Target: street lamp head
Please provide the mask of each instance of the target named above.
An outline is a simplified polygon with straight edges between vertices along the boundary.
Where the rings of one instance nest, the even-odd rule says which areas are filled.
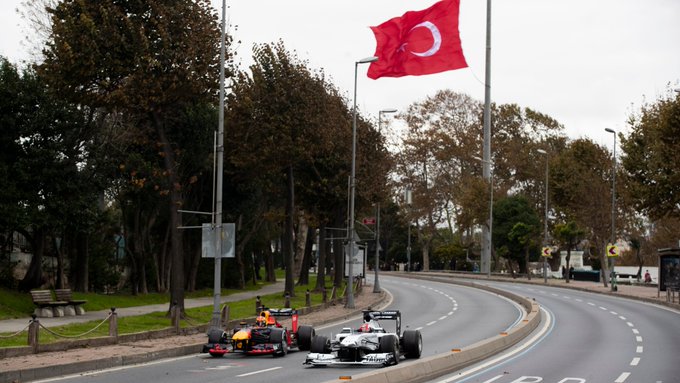
[[[397,109],[382,109],[384,110],[380,110],[379,113],[383,114],[390,113],[396,113],[397,111]]]
[[[371,63],[377,61],[379,58],[376,56],[370,56],[372,57],[367,57],[357,61],[356,63],[358,64]]]
[[[605,128],[605,131],[611,133],[615,134],[616,132],[616,131],[610,128]]]

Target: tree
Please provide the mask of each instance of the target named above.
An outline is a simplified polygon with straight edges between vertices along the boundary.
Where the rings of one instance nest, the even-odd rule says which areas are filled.
[[[566,283],[569,283],[571,276],[569,271],[570,269],[570,261],[571,251],[581,240],[585,234],[585,230],[581,229],[573,220],[566,223],[556,225],[554,232],[555,236],[566,249],[567,253],[566,260],[566,271],[565,275]]]
[[[203,101],[212,101],[217,90],[219,32],[216,13],[207,0],[166,2],[157,0],[138,2],[90,1],[67,0],[48,10],[52,16],[52,31],[45,50],[45,60],[39,69],[51,85],[73,102],[110,112],[123,111],[133,120],[140,131],[148,135],[152,144],[158,143],[158,152],[166,177],[163,190],[167,192],[167,201],[170,251],[172,262],[171,285],[171,302],[176,302],[183,311],[185,278],[182,240],[178,229],[180,218],[177,210],[182,206],[182,180],[177,168],[178,158],[181,154],[181,143],[173,140],[181,127],[174,123],[173,114]]]
[[[630,193],[637,209],[654,220],[668,216],[680,218],[680,195],[677,191],[680,184],[680,174],[677,170],[680,166],[680,102],[680,94],[667,89],[666,94],[654,102],[643,105],[637,113],[631,115],[628,120],[628,125],[630,132],[629,136],[620,135],[623,154],[621,158],[622,165],[625,170],[625,179],[629,184]]]
[[[591,247],[599,257],[599,261],[603,268],[604,275],[608,275],[608,269],[605,251],[606,244],[610,241],[611,225],[611,194],[612,190],[611,155],[602,147],[587,139],[582,138],[569,143],[566,149],[556,157],[551,173],[552,205],[559,217],[572,222],[585,230],[585,238],[595,246]],[[629,208],[620,202],[620,194],[617,199],[617,222],[623,223],[621,212]],[[603,277],[603,283],[607,287],[607,280]]]
[[[537,242],[537,237],[540,233],[541,223],[538,215],[525,196],[519,195],[514,195],[501,199],[494,204],[493,215],[493,221],[494,221],[492,238],[494,247],[499,250],[500,254],[508,259],[509,266],[514,277],[514,271],[512,267],[512,262],[515,261],[520,265],[520,272],[531,272],[527,269],[528,263],[528,259],[531,249],[538,255]]]

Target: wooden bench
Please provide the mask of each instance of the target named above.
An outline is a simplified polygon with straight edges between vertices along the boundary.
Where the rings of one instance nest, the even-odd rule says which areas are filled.
[[[84,315],[85,311],[82,305],[86,303],[86,300],[74,300],[72,297],[72,293],[71,289],[55,289],[55,294],[58,301],[62,301],[67,302],[70,307],[66,310],[71,311],[69,310],[73,309],[73,315]]]
[[[54,300],[51,290],[30,290],[33,302],[37,307],[34,312],[35,315],[39,317],[57,317],[64,316],[64,307],[68,305],[67,301]]]

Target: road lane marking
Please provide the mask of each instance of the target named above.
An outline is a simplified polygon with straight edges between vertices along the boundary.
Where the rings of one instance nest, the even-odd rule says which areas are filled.
[[[637,366],[640,361],[640,358],[638,357],[634,357],[636,358],[633,358],[630,364],[632,366]]]
[[[606,307],[600,306],[599,307],[600,309],[605,311],[608,309]]]
[[[593,306],[595,306],[595,304],[591,302],[589,302],[586,304]]]
[[[236,377],[244,377],[253,375],[266,372],[277,370],[283,368],[280,366],[267,369],[266,369],[253,372],[236,375]]]
[[[627,318],[623,316],[619,316],[620,319],[624,320],[628,319]]]
[[[472,375],[468,378],[474,377],[478,373],[483,373],[485,369],[501,365],[528,351],[543,340],[546,334],[550,332],[554,326],[553,323],[553,314],[541,306],[540,310],[544,313],[546,318],[545,323],[541,322],[543,326],[535,335],[515,349],[513,349],[506,354],[505,353],[495,358],[489,360],[473,368],[457,373],[457,375],[443,380],[437,381],[437,383],[449,383],[469,376],[467,375]],[[491,383],[503,375],[484,382],[485,383]],[[519,353],[520,355],[514,356]]]
[[[454,314],[453,310],[452,312],[451,310],[448,314],[449,316]]]
[[[636,353],[643,353],[643,346],[637,346]]]
[[[610,313],[614,315],[618,315],[618,313],[614,311],[610,311]]]
[[[430,326],[436,323],[438,321],[432,321],[428,323],[427,322],[426,326]]]
[[[634,326],[631,322],[627,322],[627,325],[630,327],[634,327]]]
[[[643,341],[641,336],[636,336],[636,340],[637,342],[641,342]]]
[[[583,302],[583,300],[579,298],[574,299],[578,302]]]
[[[633,333],[637,335],[638,333],[639,335],[639,331],[637,329],[633,328],[632,331]]]
[[[623,383],[630,375],[630,373],[628,372],[623,372],[615,381],[615,383]]]
[[[443,320],[447,318],[446,314],[445,316],[440,317],[439,320]]]

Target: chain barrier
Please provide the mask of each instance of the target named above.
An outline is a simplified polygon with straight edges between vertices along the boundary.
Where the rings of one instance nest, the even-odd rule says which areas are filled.
[[[30,321],[29,324],[21,330],[11,335],[0,335],[0,339],[8,339],[16,336],[27,330],[30,326]]]
[[[103,325],[105,323],[108,321],[112,314],[113,313],[109,313],[109,315],[104,319],[96,326],[92,329],[85,332],[81,334],[77,335],[69,336],[71,335],[64,335],[56,333],[43,325],[44,324],[40,323],[40,327],[44,329],[46,331],[54,336],[61,338],[73,339],[82,337],[87,335],[93,332]]]

